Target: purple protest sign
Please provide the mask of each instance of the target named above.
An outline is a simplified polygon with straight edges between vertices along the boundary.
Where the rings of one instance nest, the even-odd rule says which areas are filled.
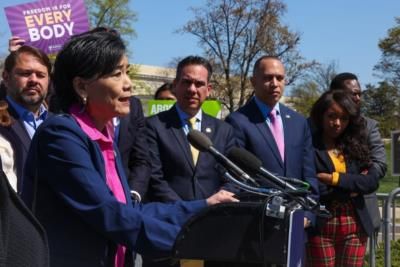
[[[6,7],[5,12],[10,28],[12,35],[20,37],[26,40],[26,44],[39,48],[48,54],[53,54],[60,50],[63,44],[73,35],[87,31],[89,28],[89,24],[86,10],[84,0],[43,0],[14,6]]]

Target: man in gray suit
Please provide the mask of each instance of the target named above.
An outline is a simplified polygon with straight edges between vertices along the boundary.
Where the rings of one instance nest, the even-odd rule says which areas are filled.
[[[363,116],[366,123],[368,143],[370,153],[370,157],[375,167],[378,171],[381,180],[385,176],[387,169],[385,148],[379,131],[378,122],[370,118]],[[329,90],[345,90],[350,93],[355,104],[356,104],[359,109],[361,105],[361,87],[356,74],[344,72],[337,75],[332,79]],[[364,195],[367,207],[373,220],[375,229],[379,232],[380,224],[380,216],[376,194]]]

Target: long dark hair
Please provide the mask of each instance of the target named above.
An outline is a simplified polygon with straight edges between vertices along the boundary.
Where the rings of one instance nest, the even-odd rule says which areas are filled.
[[[119,35],[114,31],[96,29],[90,31],[71,38],[63,47],[57,56],[54,66],[54,77],[53,81],[56,98],[56,103],[61,111],[67,112],[72,104],[76,104],[82,101],[73,88],[73,80],[76,76],[85,79],[96,79],[111,73],[118,65],[121,59],[125,54],[126,50],[125,46]]]
[[[367,143],[367,138],[366,121],[360,114],[359,110],[347,92],[343,91],[327,91],[314,104],[311,111],[310,117],[317,131],[316,134],[323,135],[323,118],[325,113],[331,105],[335,103],[345,110],[349,115],[349,124],[342,134],[336,139],[336,147],[342,151],[347,159],[351,161],[352,160],[360,162],[364,166],[368,166],[370,163],[370,155]]]

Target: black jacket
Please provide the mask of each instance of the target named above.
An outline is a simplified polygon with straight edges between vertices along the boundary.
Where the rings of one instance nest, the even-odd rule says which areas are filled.
[[[45,267],[49,266],[49,256],[47,238],[43,228],[31,213],[11,187],[4,172],[0,169],[0,267],[26,267],[30,266]]]
[[[340,173],[339,177],[339,181],[336,186],[332,186],[319,182],[320,199],[320,203],[328,206],[333,200],[340,201],[346,201],[350,198],[356,210],[359,221],[368,235],[372,233],[374,229],[371,216],[370,216],[365,204],[364,195],[374,192],[379,187],[379,172],[373,164],[368,169],[368,174],[364,175],[360,174],[363,170],[361,166],[358,162],[352,161],[351,162],[346,159],[346,173]],[[314,136],[313,140],[315,151],[315,164],[317,173],[334,173],[334,166],[319,136]],[[351,197],[350,194],[354,192],[359,194],[355,197]]]

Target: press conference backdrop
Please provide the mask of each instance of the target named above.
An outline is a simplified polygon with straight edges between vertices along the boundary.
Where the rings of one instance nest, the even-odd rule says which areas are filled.
[[[391,140],[392,146],[391,144],[392,156],[392,176],[400,176],[400,130],[396,131],[392,131],[391,134]]]
[[[147,103],[147,111],[146,116],[150,116],[169,109],[174,105],[175,101],[173,100],[148,100]],[[207,100],[203,103],[202,108],[202,110],[209,115],[221,119],[221,103],[217,100]]]

